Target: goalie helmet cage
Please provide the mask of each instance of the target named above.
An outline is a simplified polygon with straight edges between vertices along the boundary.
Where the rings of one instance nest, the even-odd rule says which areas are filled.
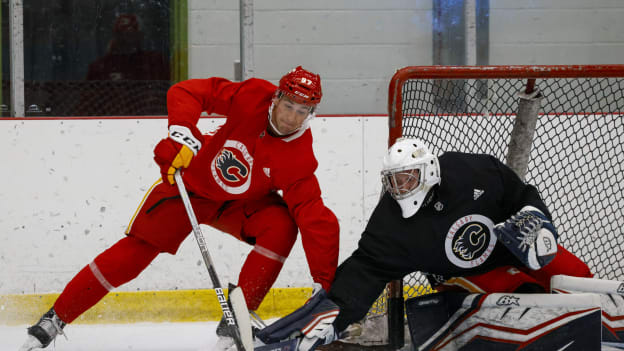
[[[413,66],[398,70],[390,82],[388,99],[389,119],[389,146],[399,137],[411,136],[424,140],[437,155],[445,151],[456,151],[491,154],[509,164],[512,159],[522,161],[514,169],[519,175],[538,188],[552,214],[560,235],[560,243],[587,263],[596,277],[607,279],[624,279],[624,249],[620,242],[624,225],[624,95],[624,65],[557,65],[553,66]],[[403,299],[433,292],[423,274],[415,272],[398,281],[390,283],[387,290],[373,306],[368,315],[388,313],[388,343],[394,348],[400,348],[404,341]],[[529,119],[520,124],[522,114]]]

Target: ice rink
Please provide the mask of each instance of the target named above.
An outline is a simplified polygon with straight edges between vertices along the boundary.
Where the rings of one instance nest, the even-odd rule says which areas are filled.
[[[168,350],[173,351],[206,351],[213,350],[217,342],[215,331],[218,322],[198,322],[194,323],[153,323],[119,324],[89,325],[82,324],[70,325],[65,328],[67,339],[62,336],[57,336],[55,348],[52,343],[46,350],[67,351],[119,351],[123,350],[142,351]],[[21,326],[0,326],[0,351],[17,351],[26,338],[26,325]]]

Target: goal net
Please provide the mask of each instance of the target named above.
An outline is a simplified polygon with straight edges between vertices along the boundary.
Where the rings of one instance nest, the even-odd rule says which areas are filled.
[[[418,137],[426,142],[435,154],[452,151],[492,154],[507,164],[529,183],[537,187],[551,212],[560,236],[560,243],[587,263],[597,278],[624,279],[624,234],[624,65],[603,65],[599,66],[436,66],[408,67],[398,70],[390,82],[389,93],[389,145],[402,136]],[[393,282],[369,312],[369,317],[388,314],[388,343],[397,348],[403,344],[403,299],[433,292],[423,275],[416,272],[405,277],[402,282]],[[393,297],[401,302],[392,308]]]

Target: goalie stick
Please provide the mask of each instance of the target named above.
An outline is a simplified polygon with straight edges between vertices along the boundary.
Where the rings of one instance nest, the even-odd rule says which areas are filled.
[[[230,284],[229,294],[231,309],[230,308],[217,275],[203,235],[193,209],[179,170],[177,170],[174,175],[175,180],[185,208],[190,221],[195,238],[197,242],[205,264],[208,271],[221,308],[223,313],[223,317],[227,323],[228,327],[232,329],[237,350],[240,351],[253,351],[253,339],[249,315],[244,297],[240,288]]]

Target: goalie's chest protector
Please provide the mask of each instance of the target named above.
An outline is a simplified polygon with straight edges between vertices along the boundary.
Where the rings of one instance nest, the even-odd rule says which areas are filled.
[[[375,210],[360,243],[367,252],[381,252],[377,259],[385,263],[386,267],[398,268],[406,272],[419,271],[444,277],[477,274],[501,265],[511,264],[515,265],[519,263],[497,239],[493,232],[494,225],[507,219],[512,214],[504,209],[514,207],[505,205],[503,181],[495,165],[486,156],[457,153],[446,153],[439,158],[440,162],[442,180],[433,198],[411,218],[402,218],[399,204],[386,193]]]

